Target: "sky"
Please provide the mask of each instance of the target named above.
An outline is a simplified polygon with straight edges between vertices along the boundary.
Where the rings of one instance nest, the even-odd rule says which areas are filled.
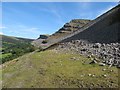
[[[72,20],[73,19],[88,19],[92,20],[104,13],[112,8],[117,5],[117,2],[73,2],[75,3],[71,2],[34,2],[3,2],[2,5],[2,24],[0,27],[1,30],[0,31],[2,30],[2,32],[0,32],[0,34],[4,34],[4,35],[20,37],[27,38],[35,39],[38,38],[40,34],[52,34],[58,30],[66,23]]]

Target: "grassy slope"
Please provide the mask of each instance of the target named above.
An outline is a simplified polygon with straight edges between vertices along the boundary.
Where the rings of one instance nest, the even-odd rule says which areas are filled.
[[[55,88],[62,87],[60,88],[80,87],[109,87],[107,86],[113,87],[117,87],[118,85],[118,69],[114,67],[108,68],[108,66],[105,66],[91,65],[87,63],[91,61],[89,59],[84,57],[77,54],[67,53],[61,53],[54,50],[46,50],[48,51],[39,52],[35,52],[27,54],[19,58],[9,62],[5,63],[3,69],[3,86],[6,87],[35,87],[39,88],[39,87],[43,88],[47,87],[51,88]],[[88,74],[95,74],[95,76],[88,76]],[[74,57],[78,60],[73,60],[70,58]],[[105,77],[101,75],[103,75],[108,75]],[[103,69],[106,69],[106,71],[101,70]],[[113,70],[113,72],[110,72],[110,70]]]

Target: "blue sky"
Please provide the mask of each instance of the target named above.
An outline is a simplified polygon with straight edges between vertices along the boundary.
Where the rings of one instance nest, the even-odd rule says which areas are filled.
[[[34,2],[28,3],[30,2],[17,2],[15,3],[11,2],[2,3],[2,26],[0,26],[0,29],[2,29],[2,32],[0,32],[6,35],[13,36],[28,38],[34,38],[34,39],[38,38],[40,34],[51,34],[55,32],[60,28],[67,22],[68,22],[73,19],[94,19],[98,16],[107,11],[113,7],[117,5],[117,3],[115,2],[79,2],[74,3],[64,2],[55,3],[51,2]]]

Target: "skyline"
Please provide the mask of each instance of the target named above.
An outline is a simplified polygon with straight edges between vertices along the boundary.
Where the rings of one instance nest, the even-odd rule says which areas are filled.
[[[80,2],[72,3],[66,2],[68,3],[62,2],[57,3],[51,2],[44,2],[46,3],[38,2],[35,3],[31,2],[32,3],[26,2],[21,2],[17,3],[10,2],[12,3],[5,2],[7,3],[2,3],[2,26],[0,26],[4,35],[20,37],[29,38],[35,39],[38,38],[40,34],[52,34],[57,31],[66,23],[72,20],[73,19],[88,19],[92,20],[104,13],[112,8],[117,5],[117,2]]]

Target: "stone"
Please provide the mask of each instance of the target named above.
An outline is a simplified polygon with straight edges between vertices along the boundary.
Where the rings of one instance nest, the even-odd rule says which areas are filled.
[[[105,66],[105,63],[99,63],[100,66]]]
[[[86,51],[88,50],[84,48],[82,49],[80,50],[82,51]]]
[[[90,64],[96,64],[98,62],[94,60],[89,63]]]
[[[101,76],[106,77],[108,76],[105,74]]]
[[[86,57],[90,58],[93,56],[89,55]]]
[[[99,43],[95,43],[93,46],[93,48],[100,48],[101,46],[101,44]]]
[[[73,58],[69,58],[72,60],[78,60],[74,57],[71,57]]]
[[[92,77],[95,77],[95,74],[93,74]]]
[[[113,70],[110,70],[110,72],[113,72]]]
[[[102,69],[102,71],[106,71],[106,69]]]
[[[88,76],[91,76],[93,74],[88,74]]]

